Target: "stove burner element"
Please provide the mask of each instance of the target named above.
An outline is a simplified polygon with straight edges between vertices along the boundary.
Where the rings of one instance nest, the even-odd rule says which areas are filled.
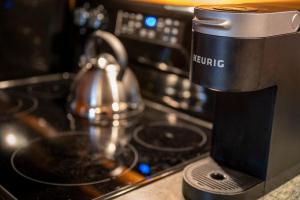
[[[141,145],[150,149],[168,152],[183,152],[192,150],[200,148],[207,143],[207,137],[205,133],[201,129],[191,126],[175,126],[167,124],[156,123],[149,126],[137,128],[133,136],[136,141]]]
[[[23,114],[27,114],[31,112],[37,108],[38,103],[37,99],[35,99],[31,97],[20,94],[12,94],[8,93],[0,92],[0,119],[7,117],[9,115]]]
[[[11,158],[11,164],[15,171],[22,176],[33,181],[45,184],[60,186],[78,186],[102,183],[109,181],[124,174],[132,169],[137,164],[137,153],[133,146],[128,145],[122,147],[111,157],[107,156],[104,152],[99,150],[93,146],[93,142],[87,133],[85,134],[71,134],[67,134],[49,138],[37,139],[31,142],[29,145],[14,152]]]

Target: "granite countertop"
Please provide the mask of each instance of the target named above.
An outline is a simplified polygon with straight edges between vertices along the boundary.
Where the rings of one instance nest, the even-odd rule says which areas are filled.
[[[175,174],[153,183],[133,191],[122,196],[116,199],[119,200],[184,200],[184,196],[183,198],[181,191],[182,176],[182,172],[180,172]],[[258,200],[300,200],[300,175],[290,181],[286,183],[280,187]]]

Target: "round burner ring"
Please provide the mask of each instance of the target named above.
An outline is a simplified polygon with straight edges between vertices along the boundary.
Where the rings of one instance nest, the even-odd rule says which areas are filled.
[[[14,94],[8,93],[4,95],[6,95],[10,98],[15,102],[14,105],[3,112],[3,114],[0,118],[1,119],[8,115],[21,115],[30,113],[36,109],[38,105],[38,101],[37,99],[30,96],[25,95],[21,94]]]
[[[172,125],[167,123],[163,123],[157,122],[158,123],[153,123],[147,126],[142,126],[136,129],[133,134],[133,138],[134,138],[136,142],[145,147],[150,149],[167,152],[184,152],[189,151],[203,147],[207,142],[207,135],[201,129],[191,125],[182,124],[176,125]],[[147,142],[143,140],[140,136],[141,133],[143,133],[142,131],[148,128],[158,128],[161,127],[165,127],[173,129],[175,128],[184,130],[188,130],[195,135],[193,136],[195,137],[199,137],[199,142],[189,146],[189,145],[185,147],[172,147],[160,146],[157,144],[151,144],[151,141]],[[167,139],[171,139],[171,141],[174,137],[174,134],[172,133],[166,132],[163,139],[165,138]],[[155,134],[159,133],[156,130]]]
[[[13,106],[9,108],[8,107],[7,114],[14,113],[19,112],[17,111],[21,109],[23,105],[23,101],[20,99],[16,99],[15,105],[11,105]]]
[[[23,101],[21,106],[21,110],[16,111],[17,116],[19,113],[20,115],[24,114],[28,114],[32,112],[37,108],[38,104],[38,100],[36,98],[28,96],[23,95],[19,95],[21,96],[22,99],[23,97]],[[27,105],[24,105],[24,99],[26,99],[31,102],[32,105],[30,107],[29,104],[26,108],[25,106]],[[25,107],[22,108],[22,106],[23,106]],[[22,101],[21,99],[20,101]]]
[[[27,174],[22,172],[18,167],[16,163],[16,156],[17,158],[19,152],[26,148],[30,147],[36,143],[43,141],[43,138],[39,138],[32,140],[26,147],[22,147],[18,149],[12,154],[11,159],[11,165],[14,170],[20,175],[25,178],[34,182],[36,182],[49,185],[60,186],[80,186],[96,184],[107,182],[111,180],[121,176],[125,174],[134,168],[136,165],[138,161],[138,153],[136,149],[132,146],[130,144],[126,145],[127,151],[130,151],[133,155],[133,160],[129,166],[119,166],[117,167],[113,170],[110,172],[118,171],[122,170],[116,174],[100,180],[84,182],[76,183],[61,183],[49,181],[41,180],[37,178],[34,178]],[[64,132],[59,135],[54,137],[48,138],[46,139],[53,139],[65,137],[74,137],[80,136],[78,137],[83,137],[87,136],[86,134],[82,134],[82,132],[71,133],[67,132]],[[119,154],[123,154],[123,151],[120,153]]]

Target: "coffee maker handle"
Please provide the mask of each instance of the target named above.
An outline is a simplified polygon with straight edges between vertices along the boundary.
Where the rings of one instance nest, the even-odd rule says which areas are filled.
[[[88,39],[85,48],[85,57],[86,55],[88,60],[89,59],[93,57],[93,53],[96,47],[95,39],[100,39],[107,43],[111,48],[113,51],[120,66],[120,70],[118,74],[117,78],[120,82],[122,80],[127,66],[128,59],[126,50],[122,43],[117,37],[110,33],[105,31],[101,31],[99,30],[92,33],[92,34]],[[96,55],[94,55],[94,56],[98,56]]]

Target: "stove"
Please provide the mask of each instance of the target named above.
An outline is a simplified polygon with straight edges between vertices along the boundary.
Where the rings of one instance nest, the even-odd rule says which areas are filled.
[[[101,126],[90,124],[84,119],[78,118],[69,113],[68,104],[69,87],[72,82],[72,74],[61,74],[30,78],[21,80],[0,82],[0,134],[0,200],[21,199],[32,200],[41,199],[45,200],[62,199],[77,200],[110,199],[176,172],[188,164],[206,156],[209,149],[211,127],[210,123],[205,122],[162,105],[145,99],[146,106],[144,112],[138,116],[129,120],[115,121],[111,125]]]

